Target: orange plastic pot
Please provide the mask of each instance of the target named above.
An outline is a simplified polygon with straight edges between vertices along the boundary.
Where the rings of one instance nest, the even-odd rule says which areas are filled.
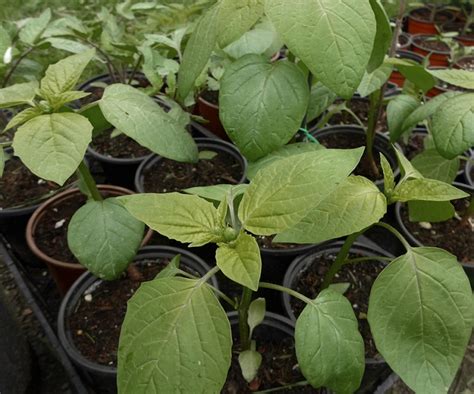
[[[413,9],[409,14],[408,19],[408,33],[413,34],[422,34],[435,35],[439,33],[438,28],[438,23],[445,23],[449,21],[453,21],[455,19],[455,15],[451,11],[445,10],[439,10],[436,14],[435,22],[431,22],[421,18],[417,17],[415,14],[421,10],[427,10],[427,13],[431,13],[431,10],[424,8]]]
[[[437,67],[449,67],[450,50],[433,50],[423,45],[423,41],[430,38],[435,36],[430,35],[420,34],[413,37],[413,42],[412,46],[414,52],[419,54],[424,57],[429,57],[429,65]]]
[[[405,59],[412,60],[416,62],[421,64],[423,61],[423,57],[422,57],[418,54],[411,51],[405,50],[401,50],[397,51],[396,57],[400,59]],[[389,81],[395,84],[399,87],[402,88],[405,82],[405,77],[396,69],[395,68],[391,75]]]

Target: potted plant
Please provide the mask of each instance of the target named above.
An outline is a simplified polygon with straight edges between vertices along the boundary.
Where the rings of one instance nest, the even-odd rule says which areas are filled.
[[[443,3],[439,1],[429,1],[425,6],[416,8],[410,11],[408,18],[408,32],[411,34],[437,34],[439,26],[443,25],[444,23],[454,21],[455,17],[455,14],[449,10],[440,8],[439,5]]]

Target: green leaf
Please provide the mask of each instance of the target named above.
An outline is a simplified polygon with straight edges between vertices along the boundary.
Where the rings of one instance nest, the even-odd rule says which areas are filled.
[[[392,66],[383,64],[383,65],[375,69],[372,73],[365,72],[364,76],[357,90],[357,91],[361,97],[366,97],[372,93],[378,90],[386,83],[390,76],[393,70]]]
[[[347,99],[351,98],[361,81],[370,58],[376,33],[376,23],[374,14],[368,1],[348,0],[341,0],[336,2],[332,0],[305,0],[294,2],[283,0],[267,0],[265,4],[265,11],[290,51],[302,60],[319,81],[342,97]]]
[[[221,86],[219,98],[220,118],[227,133],[232,140],[238,147],[244,156],[253,161],[257,160],[289,142],[296,133],[307,110],[309,95],[306,79],[303,73],[295,64],[285,61],[280,61],[272,64],[262,56],[254,55],[247,55],[227,67],[221,82]]]
[[[56,37],[48,37],[45,41],[50,43],[52,47],[61,50],[75,54],[80,54],[90,49],[90,47],[74,40],[64,38]]]
[[[444,201],[408,201],[409,219],[412,222],[442,222],[450,219],[454,217],[455,213],[455,208],[450,202]]]
[[[107,121],[103,115],[98,102],[93,102],[81,108],[79,112],[82,116],[86,117],[89,120],[93,127],[93,135],[94,137],[107,130],[112,128],[113,126]]]
[[[219,202],[223,200],[231,191],[234,198],[244,193],[248,186],[247,184],[234,185],[226,184],[220,184],[222,185],[217,185],[202,187],[196,187],[183,190],[183,192],[190,194],[196,195],[206,199]]]
[[[460,190],[449,184],[435,180],[422,178],[424,179],[412,179],[404,181],[396,187],[392,197],[392,201],[406,202],[411,200],[426,201],[447,201],[464,198],[470,195]]]
[[[308,107],[307,114],[307,118],[308,122],[312,121],[324,113],[330,105],[334,103],[337,98],[337,94],[325,86],[321,82],[317,82],[316,84],[312,86],[311,91]]]
[[[41,81],[40,90],[40,94],[49,101],[53,100],[62,93],[68,92],[74,89],[81,75],[95,54],[95,49],[91,49],[79,54],[70,56],[48,67],[44,77]]]
[[[5,166],[5,156],[4,149],[2,148],[0,148],[0,179],[3,175]]]
[[[179,121],[166,113],[153,99],[142,92],[128,85],[120,84],[108,85],[99,104],[104,116],[108,122],[141,145],[162,156],[169,159],[182,162],[198,162],[198,149],[191,136]]]
[[[412,161],[413,166],[426,178],[433,179],[451,184],[457,176],[458,171],[460,167],[460,160],[457,156],[454,160],[448,160],[443,157],[434,149],[430,149],[424,151],[415,157]]]
[[[110,198],[103,201],[90,201],[75,212],[68,227],[68,246],[79,262],[95,275],[102,279],[109,280],[117,279],[133,259],[142,241],[144,232],[144,225],[129,214],[125,208],[114,198]]]
[[[253,300],[250,305],[248,311],[248,316],[247,321],[250,331],[249,337],[252,338],[253,330],[264,321],[266,310],[266,303],[265,298],[258,298]]]
[[[196,79],[200,76],[207,64],[212,52],[216,46],[217,38],[217,18],[219,8],[215,6],[207,11],[201,18],[197,25],[186,46],[178,76],[178,88],[177,92],[180,102],[184,102],[188,95],[193,90]]]
[[[376,33],[371,56],[366,70],[370,73],[381,66],[391,45],[392,39],[392,30],[389,18],[380,0],[369,0],[376,19]]]
[[[276,150],[270,154],[257,161],[248,163],[247,174],[247,178],[251,180],[256,176],[257,172],[271,164],[279,160],[296,155],[309,152],[313,152],[318,150],[325,149],[323,145],[319,144],[303,142],[301,143],[295,143],[284,146]]]
[[[6,131],[22,124],[33,118],[42,114],[42,110],[40,108],[36,107],[30,107],[20,112],[13,117],[6,126],[4,131]]]
[[[337,187],[354,169],[362,156],[363,148],[348,150],[333,150],[327,149],[301,154],[280,160],[259,171],[244,194],[238,213],[245,229],[259,235],[270,235],[282,232],[298,223],[314,208],[333,192]]]
[[[35,98],[36,94],[36,90],[39,84],[35,81],[34,82],[22,83],[17,84],[10,86],[6,88],[0,89],[0,108],[9,108],[20,105],[30,103]]]
[[[222,234],[224,230],[219,222],[217,211],[213,204],[199,197],[177,193],[170,193],[168,194],[144,194],[119,197],[118,199],[131,214],[137,219],[143,222],[152,229],[169,238],[185,243],[192,243],[192,246],[200,246],[212,242],[220,242],[222,239]]]
[[[155,279],[159,279],[173,277],[180,273],[180,269],[179,268],[181,256],[180,254],[179,254],[174,257],[173,258],[163,270],[159,272]]]
[[[390,199],[391,195],[393,192],[395,188],[395,176],[390,164],[385,156],[381,153],[380,156],[380,161],[382,168],[384,176],[384,192],[388,199]]]
[[[463,70],[450,69],[432,70],[426,70],[436,78],[443,81],[453,85],[473,90],[474,88],[474,75],[471,71]]]
[[[256,377],[259,369],[262,362],[262,355],[258,351],[252,350],[247,350],[240,353],[238,359],[242,371],[242,375],[248,383],[252,382]]]
[[[253,26],[260,18],[263,14],[264,10],[263,0],[221,0],[219,4],[219,9],[217,23],[218,44],[222,48],[237,40]]]
[[[351,284],[347,282],[342,282],[340,283],[334,283],[330,285],[329,284],[329,289],[333,290],[343,295],[348,291],[351,286]]]
[[[204,150],[199,152],[198,157],[201,160],[211,160],[216,157],[218,153],[214,151],[208,151]]]
[[[80,115],[73,113],[54,113],[49,115],[42,115],[35,117],[19,127],[14,136],[13,146],[15,153],[30,170],[40,178],[53,181],[61,186],[74,173],[83,159],[88,145],[91,140],[93,127],[87,119]]]
[[[390,136],[391,141],[395,141],[399,140],[402,135],[407,131],[404,127],[404,123],[409,115],[413,113],[419,106],[420,104],[418,99],[409,95],[402,94],[398,95],[389,102],[387,109],[387,118]]]
[[[73,101],[79,100],[90,95],[91,93],[80,91],[68,91],[55,95],[54,97],[50,97],[49,102],[52,107],[56,110],[68,103],[72,102]]]
[[[123,393],[145,394],[150,392],[165,393],[179,392],[186,393],[218,393],[224,385],[230,365],[232,344],[230,324],[224,310],[210,288],[199,281],[176,277],[159,279],[149,282],[143,283],[128,303],[127,313],[121,331],[118,358],[118,392]]]
[[[403,177],[402,181],[408,179],[419,179],[424,177],[416,170],[412,164],[404,155],[401,151],[396,148],[394,148],[397,156],[398,161],[400,165],[400,169]]]
[[[216,252],[216,264],[227,277],[233,281],[249,288],[254,291],[258,290],[261,271],[261,259],[259,247],[257,241],[252,236],[242,232],[235,241],[227,244],[220,244]]]
[[[474,93],[460,95],[446,101],[442,104],[434,114],[432,120],[432,132],[435,144],[438,151],[442,156],[448,159],[452,159],[461,154],[468,149],[474,146]]]
[[[338,393],[354,393],[360,385],[364,371],[365,366],[364,343],[358,329],[358,324],[350,303],[342,294],[330,289],[326,289],[321,292],[317,298],[306,306],[296,322],[295,337],[296,354],[301,371],[310,384],[315,388],[326,387]]]
[[[398,258],[385,268],[376,280],[372,288],[369,301],[368,320],[377,348],[389,365],[411,389],[418,393],[443,393],[447,392],[463,358],[471,334],[473,318],[473,305],[472,292],[468,279],[454,256],[443,250],[435,248],[415,248]]]
[[[427,92],[435,86],[436,82],[435,78],[421,65],[413,61],[409,60],[394,58],[390,58],[385,60],[385,64],[390,64],[396,67],[399,72],[408,80],[414,84],[425,93]]]
[[[51,11],[48,7],[39,17],[35,18],[30,18],[19,32],[19,36],[20,40],[26,44],[33,46],[40,38],[43,33],[48,25],[51,19]]]
[[[317,243],[337,238],[355,233],[379,221],[385,214],[387,210],[387,202],[385,197],[374,183],[363,177],[357,176],[351,176],[341,183],[328,197],[315,207],[295,226],[275,237],[274,242],[305,243]]]

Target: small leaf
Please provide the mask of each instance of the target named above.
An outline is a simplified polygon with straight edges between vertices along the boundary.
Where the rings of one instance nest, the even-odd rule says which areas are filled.
[[[364,76],[357,90],[361,97],[366,97],[372,93],[378,90],[386,83],[390,76],[392,72],[393,68],[392,66],[383,64],[383,65],[371,72],[372,73],[365,72]]]
[[[389,365],[413,391],[421,393],[443,393],[447,392],[461,363],[472,331],[473,315],[473,303],[472,292],[469,281],[455,257],[442,249],[432,248],[415,248],[395,260],[383,270],[373,285],[369,301],[368,320],[377,348]]]
[[[445,201],[408,201],[409,219],[412,222],[443,222],[450,219],[454,217],[455,213],[455,209],[453,205],[449,202]]]
[[[54,96],[55,97],[51,97],[49,101],[52,107],[56,110],[68,103],[81,99],[90,95],[91,93],[80,91],[67,91]]]
[[[174,257],[162,271],[157,275],[155,279],[159,279],[173,277],[180,273],[180,269],[179,268],[181,256],[180,254],[179,254]]]
[[[38,41],[48,25],[51,19],[51,11],[48,7],[39,17],[35,18],[30,18],[27,22],[21,29],[19,32],[19,37],[21,41],[29,45],[33,46]]]
[[[428,72],[438,79],[453,85],[472,90],[474,89],[474,76],[472,71],[451,69],[433,70],[428,70]]]
[[[4,131],[6,131],[16,127],[24,123],[33,118],[42,114],[42,110],[40,108],[36,107],[30,107],[20,112],[13,117],[6,126]]]
[[[214,151],[205,151],[205,150],[199,152],[198,157],[201,160],[211,160],[216,157],[218,153]]]
[[[213,204],[199,197],[177,193],[170,193],[168,194],[144,194],[119,197],[118,199],[133,216],[154,230],[167,237],[185,243],[192,243],[192,246],[201,246],[211,242],[219,243],[222,239],[222,234],[224,230],[219,222],[217,211]]]
[[[196,195],[209,200],[220,202],[231,192],[234,198],[244,193],[248,186],[247,184],[236,185],[224,184],[217,185],[202,187],[196,187],[183,190],[183,192],[190,194]]]
[[[431,179],[421,178],[423,179],[411,179],[401,183],[396,187],[391,200],[396,201],[405,202],[413,200],[422,201],[447,201],[464,198],[470,195],[446,183]]]
[[[238,359],[242,371],[242,375],[248,383],[252,382],[256,377],[258,373],[258,369],[259,369],[262,362],[262,355],[257,351],[251,350],[247,350],[240,353]]]
[[[224,385],[231,362],[232,337],[229,321],[217,298],[207,285],[195,280],[174,277],[153,280],[142,284],[128,303],[127,313],[121,330],[118,357],[118,392],[123,393],[146,394],[151,392],[168,393],[179,391],[185,393],[218,393]]]
[[[79,112],[82,116],[86,117],[89,120],[93,127],[93,135],[94,137],[98,135],[107,130],[111,129],[113,126],[107,121],[103,115],[101,110],[97,102],[93,102],[81,108]]]
[[[392,30],[389,18],[380,0],[370,0],[370,4],[374,13],[376,21],[376,32],[374,44],[369,62],[367,68],[368,72],[371,73],[383,63],[386,54],[391,45],[392,39]]]
[[[348,291],[351,286],[351,284],[347,282],[342,282],[344,283],[334,283],[329,286],[329,289],[333,290],[343,295]]]
[[[20,105],[25,104],[32,102],[36,95],[36,91],[38,84],[35,80],[34,82],[22,83],[17,84],[10,86],[6,88],[0,89],[0,108],[9,108]]]
[[[250,329],[249,337],[252,338],[253,330],[264,321],[266,310],[266,302],[264,298],[258,298],[253,300],[249,307],[248,312],[248,317],[247,321]]]
[[[401,171],[402,174],[404,179],[419,179],[424,177],[416,170],[412,164],[404,155],[401,151],[396,148],[395,147],[395,152],[397,156]]]
[[[448,160],[443,157],[434,149],[428,149],[419,154],[412,160],[412,164],[425,178],[434,179],[451,184],[456,179],[458,171],[460,167],[460,159],[457,157],[451,160]]]
[[[318,81],[315,85],[312,86],[311,91],[308,107],[307,114],[307,119],[309,123],[324,113],[328,108],[337,98],[338,95]]]
[[[117,279],[133,259],[142,241],[144,232],[144,225],[129,214],[115,198],[110,198],[103,201],[90,201],[74,213],[68,228],[68,245],[72,252],[82,265],[98,277],[107,280]]]
[[[396,67],[397,69],[406,79],[414,84],[425,93],[427,92],[435,86],[436,82],[435,78],[421,65],[414,61],[402,59],[394,58],[389,58],[385,60],[385,64],[390,64]]]
[[[407,131],[404,127],[404,123],[409,115],[413,113],[419,106],[420,104],[418,99],[412,96],[404,94],[400,94],[390,101],[387,108],[387,118],[389,129],[390,137],[391,141],[395,141],[399,140],[402,135]]]
[[[393,192],[395,188],[395,177],[392,169],[390,164],[385,156],[381,153],[380,156],[380,160],[384,176],[384,191],[386,196],[390,199],[391,195]]]
[[[249,234],[241,233],[236,241],[226,244],[220,244],[216,252],[216,263],[225,275],[231,280],[249,288],[254,291],[258,289],[261,271],[261,259],[259,247],[256,240]]]
[[[327,289],[322,291],[316,299],[306,306],[296,322],[295,335],[296,354],[301,371],[310,384],[315,388],[326,387],[339,393],[354,393],[361,383],[365,365],[364,343],[358,328],[358,324],[350,303],[343,295],[331,289]]]

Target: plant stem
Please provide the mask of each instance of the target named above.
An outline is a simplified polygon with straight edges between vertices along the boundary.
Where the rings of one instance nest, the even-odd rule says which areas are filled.
[[[220,268],[217,266],[216,266],[211,269],[211,270],[207,272],[207,274],[202,277],[199,281],[198,285],[199,285],[206,282],[213,276],[218,272],[220,271]]]
[[[313,75],[310,70],[308,70],[308,74],[307,81],[309,89],[309,93],[311,94],[313,79]],[[308,109],[305,114],[301,124],[301,128],[306,130],[307,129]]]
[[[407,251],[411,249],[411,245],[408,243],[400,232],[392,226],[386,223],[382,222],[379,222],[375,224],[375,225],[386,229],[396,236],[406,249]]]
[[[252,298],[252,290],[246,287],[243,287],[242,296],[239,305],[238,309],[239,325],[239,331],[241,347],[241,351],[250,350],[251,340],[249,336],[248,316],[248,312],[249,308]]]
[[[19,57],[12,66],[7,75],[6,75],[2,84],[2,88],[6,87],[10,79],[19,65],[22,61],[25,58],[35,49],[34,47],[30,47],[24,52]]]
[[[132,85],[131,84],[136,74],[141,62],[143,58],[143,55],[140,54],[135,65],[131,74],[128,81],[128,85]]]
[[[470,220],[471,218],[474,214],[474,196],[471,196],[471,200],[469,205],[465,212],[464,213],[462,218],[461,225],[466,226],[470,225]]]
[[[376,128],[380,117],[382,112],[384,90],[385,84],[381,91],[377,91],[371,94],[369,98],[370,104],[368,123],[366,134],[366,154],[373,174],[377,179],[380,174],[374,156],[374,143],[376,135]]]
[[[265,282],[261,282],[259,285],[260,288],[265,288],[278,291],[289,294],[290,295],[308,304],[313,302],[312,301],[312,300],[305,296],[299,293],[292,289],[279,285]]]
[[[361,231],[348,236],[346,239],[335,260],[328,271],[325,275],[321,288],[321,290],[327,289],[333,281],[335,276],[341,269],[349,254],[351,248],[356,239],[360,236],[363,231]]]
[[[118,71],[113,63],[111,59],[107,54],[107,53],[103,51],[100,47],[91,41],[87,39],[83,40],[83,41],[94,48],[104,57],[109,74],[111,78],[111,80],[114,84],[116,81],[116,76],[118,76]]]
[[[8,141],[6,142],[0,143],[0,147],[3,148],[10,147],[13,143],[13,141]]]
[[[80,179],[87,189],[91,197],[96,201],[102,201],[103,199],[91,174],[89,170],[84,161],[82,161],[77,170],[77,174]]]

